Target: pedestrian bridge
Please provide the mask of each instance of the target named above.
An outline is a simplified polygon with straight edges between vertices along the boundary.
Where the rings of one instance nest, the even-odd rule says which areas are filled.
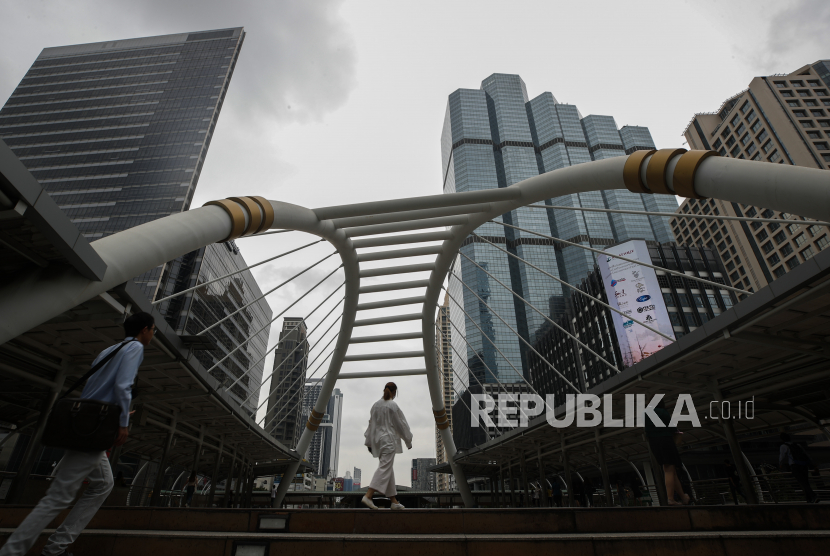
[[[435,311],[443,290],[457,307],[463,307],[444,283],[464,241],[484,242],[554,280],[561,280],[474,232],[488,221],[545,241],[577,245],[503,222],[502,215],[529,205],[548,211],[545,201],[568,194],[624,188],[637,193],[662,193],[694,198],[711,198],[771,208],[817,220],[811,224],[827,225],[830,220],[830,174],[822,170],[721,158],[715,152],[666,149],[658,151],[636,151],[632,155],[577,165],[540,175],[506,188],[350,204],[312,209],[256,196],[230,198],[209,202],[203,207],[167,217],[95,241],[89,245],[100,263],[84,269],[73,263],[60,268],[35,265],[15,275],[0,287],[0,314],[15,316],[0,320],[0,344],[12,341],[80,306],[108,296],[137,275],[184,254],[213,243],[291,231],[307,233],[329,243],[339,256],[344,277],[342,307],[339,327],[322,382],[322,390],[295,449],[298,456],[305,455],[337,380],[378,376],[425,375],[430,393],[429,403],[449,457],[449,463],[466,505],[475,505],[448,426],[436,345]],[[354,361],[405,359],[423,360],[422,366],[405,371],[385,371],[356,374],[340,373],[343,363]],[[420,332],[361,335],[365,327],[409,321],[420,322]],[[752,293],[674,271],[667,271],[715,288],[731,290],[744,296]],[[398,314],[377,318],[359,318],[359,312],[401,306]],[[383,292],[399,292],[417,290],[381,301],[362,301],[362,296]],[[389,351],[384,344],[412,340],[418,347],[404,351]],[[349,354],[349,347],[356,344],[377,346],[370,354]],[[623,372],[582,342],[579,346],[611,367],[615,375]],[[302,463],[288,454],[287,473],[292,476]],[[27,204],[27,200],[8,198],[9,210]],[[289,481],[282,482],[277,500],[284,498]],[[634,318],[636,325],[663,334]],[[672,213],[639,213],[644,215],[679,216]],[[541,311],[519,297],[532,310]],[[579,386],[567,382],[576,393]]]

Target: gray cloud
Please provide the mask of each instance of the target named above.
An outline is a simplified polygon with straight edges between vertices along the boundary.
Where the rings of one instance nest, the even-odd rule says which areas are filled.
[[[354,44],[339,13],[342,0],[260,2],[252,0],[238,0],[232,3],[221,0],[191,0],[171,2],[167,0],[145,0],[141,2],[119,1],[104,3],[94,1],[3,3],[4,21],[0,26],[6,39],[0,39],[6,54],[0,64],[1,91],[8,95],[42,48],[51,46],[240,26],[244,26],[247,34],[229,94],[244,98],[244,102],[233,103],[236,116],[245,119],[247,125],[268,125],[272,123],[319,121],[323,115],[343,105],[356,84],[355,73],[356,57]]]
[[[826,44],[828,22],[830,22],[830,4],[824,0],[797,0],[773,16],[770,26],[768,42],[770,50],[784,54],[788,53],[799,44],[817,42]]]

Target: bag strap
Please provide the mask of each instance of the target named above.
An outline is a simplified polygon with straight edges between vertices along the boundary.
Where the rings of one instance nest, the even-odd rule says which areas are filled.
[[[96,364],[84,375],[73,384],[59,399],[62,399],[66,397],[80,386],[84,382],[104,366],[108,362],[127,344],[137,340],[130,340],[121,343],[118,347],[109,353],[101,360]]]

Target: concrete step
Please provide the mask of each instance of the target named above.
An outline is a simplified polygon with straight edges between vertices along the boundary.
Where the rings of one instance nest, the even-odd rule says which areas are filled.
[[[314,553],[336,556],[388,553],[403,556],[421,556],[425,554],[447,556],[500,556],[518,554],[523,556],[624,555],[658,554],[662,556],[731,556],[741,554],[797,554],[801,556],[825,554],[830,530],[745,532],[741,531],[574,534],[529,534],[525,535],[461,534],[432,534],[416,535],[384,534],[236,533],[205,531],[146,531],[99,529],[87,529],[70,548],[74,553],[101,556],[166,556],[279,556]],[[30,554],[39,554],[52,530],[46,530]],[[12,530],[0,528],[0,538],[5,538]]]
[[[284,522],[281,532],[303,534],[455,534],[478,535],[578,534],[742,531],[746,532],[823,530],[830,527],[830,504],[795,505],[729,506],[610,508],[498,509],[409,509],[398,512],[387,510],[306,509],[298,510],[240,509],[193,509],[108,507],[100,510],[89,524],[90,529],[107,530],[160,531],[207,531],[231,533],[259,532],[272,527],[275,520]],[[15,528],[29,512],[32,506],[2,506],[0,510],[0,528]],[[64,511],[49,527],[56,527],[68,512]]]

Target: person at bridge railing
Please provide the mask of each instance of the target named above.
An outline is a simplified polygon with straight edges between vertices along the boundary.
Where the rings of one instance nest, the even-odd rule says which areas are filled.
[[[395,454],[403,452],[401,443],[403,439],[408,449],[412,449],[412,434],[405,417],[394,399],[398,393],[396,383],[390,382],[385,385],[382,398],[371,407],[369,425],[365,433],[365,444],[374,457],[380,459],[378,468],[369,484],[366,495],[362,499],[362,503],[372,509],[378,509],[372,500],[374,493],[378,492],[390,498],[392,504],[391,509],[400,510],[405,507],[398,502],[393,466]]]
[[[782,471],[790,471],[801,488],[808,503],[819,502],[820,498],[813,490],[809,482],[808,471],[815,466],[809,456],[800,444],[792,442],[789,434],[783,431],[780,436],[782,442],[779,454],[779,466]]]
[[[664,399],[660,399],[653,411],[660,420],[662,426],[653,423],[651,417],[646,414],[645,425],[645,433],[652,452],[658,464],[662,466],[664,472],[666,492],[668,505],[687,505],[695,501],[684,492],[679,478],[678,471],[683,465],[677,448],[678,434],[677,428],[668,426],[671,416],[665,406]],[[680,498],[679,503],[675,498],[675,494]]]

